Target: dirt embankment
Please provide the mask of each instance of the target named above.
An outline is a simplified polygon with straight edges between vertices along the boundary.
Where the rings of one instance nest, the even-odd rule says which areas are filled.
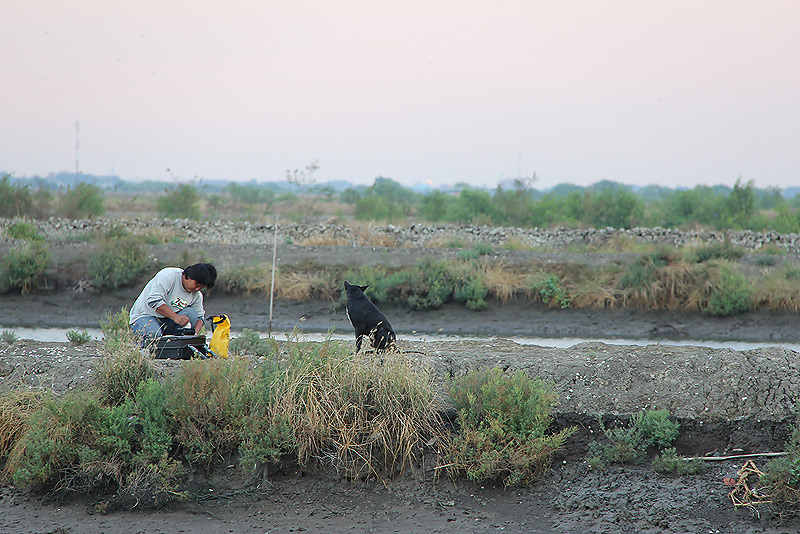
[[[432,532],[595,533],[643,532],[665,534],[712,532],[739,534],[797,532],[800,525],[778,525],[767,507],[757,508],[763,519],[733,508],[724,479],[736,477],[743,460],[710,463],[706,473],[690,477],[661,476],[646,466],[613,467],[605,471],[592,471],[585,462],[588,445],[603,434],[595,417],[602,414],[607,425],[645,408],[669,408],[681,422],[678,451],[690,455],[724,455],[781,450],[788,434],[798,390],[797,354],[777,348],[742,351],[686,346],[652,345],[644,347],[583,343],[564,350],[519,344],[506,340],[427,342],[401,341],[400,348],[434,369],[437,384],[477,366],[496,365],[508,371],[523,370],[553,382],[560,399],[555,415],[559,426],[578,424],[579,430],[556,460],[546,480],[529,488],[504,489],[500,486],[432,478],[432,472],[416,472],[409,477],[377,483],[347,482],[298,466],[276,473],[259,485],[247,485],[235,469],[219,468],[211,477],[194,480],[193,500],[169,510],[88,514],[96,509],[87,502],[46,503],[8,487],[0,489],[0,532],[44,533],[211,532]],[[64,392],[89,385],[103,356],[99,341],[82,346],[21,340],[11,345],[0,342],[0,390],[19,384]],[[181,361],[155,361],[162,374],[174,373]],[[764,459],[755,459],[763,469]]]

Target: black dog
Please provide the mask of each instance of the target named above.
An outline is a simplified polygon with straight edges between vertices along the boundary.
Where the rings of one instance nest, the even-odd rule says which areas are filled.
[[[347,293],[346,306],[346,313],[355,330],[356,346],[356,353],[360,350],[362,339],[366,335],[369,339],[372,347],[379,353],[395,346],[396,340],[396,335],[387,319],[380,311],[363,293],[369,286],[360,286],[349,284],[346,280],[343,285]]]

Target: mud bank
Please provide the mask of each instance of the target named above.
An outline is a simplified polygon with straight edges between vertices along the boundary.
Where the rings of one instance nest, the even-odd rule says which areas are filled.
[[[641,532],[666,534],[712,532],[734,534],[800,532],[800,525],[777,523],[767,507],[754,511],[734,508],[722,479],[736,476],[742,460],[714,462],[704,474],[686,477],[659,475],[646,466],[613,467],[604,471],[592,471],[584,460],[588,444],[600,434],[597,414],[609,425],[645,408],[669,408],[682,422],[678,450],[686,455],[761,452],[781,449],[794,419],[794,401],[798,392],[797,353],[776,348],[741,351],[685,346],[651,345],[643,347],[584,343],[565,350],[518,344],[504,340],[421,343],[401,340],[401,346],[434,369],[437,383],[479,366],[496,365],[509,371],[524,370],[554,383],[560,399],[555,418],[559,426],[578,425],[580,430],[557,457],[546,480],[529,488],[506,489],[500,486],[448,480],[420,470],[398,480],[359,482],[340,480],[319,469],[294,466],[274,474],[257,485],[246,483],[235,469],[219,468],[211,477],[196,479],[191,501],[165,510],[118,511],[102,515],[93,501],[47,502],[7,486],[0,489],[0,532],[43,533],[212,532],[426,532],[600,533]],[[13,344],[0,343],[0,390],[20,384],[64,392],[88,385],[103,355],[98,341],[82,346],[21,340]],[[174,373],[181,361],[155,361],[162,374]]]

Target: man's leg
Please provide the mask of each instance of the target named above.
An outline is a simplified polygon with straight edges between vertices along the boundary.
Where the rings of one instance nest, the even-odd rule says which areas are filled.
[[[162,335],[161,323],[154,317],[147,316],[136,320],[131,326],[134,335],[139,341],[141,347],[146,347],[155,339]]]

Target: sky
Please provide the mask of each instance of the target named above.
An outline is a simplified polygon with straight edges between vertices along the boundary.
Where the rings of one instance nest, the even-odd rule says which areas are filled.
[[[494,186],[501,180],[535,176],[534,188],[547,188],[564,182],[586,186],[606,179],[626,184],[686,187],[753,182],[757,188],[800,186],[800,0],[493,0],[411,0],[389,2],[377,0],[138,0],[134,2],[99,0],[28,0],[4,3],[0,9],[0,170],[22,177],[65,171],[138,179],[185,181],[201,179],[280,181],[291,171],[317,165],[309,181],[345,180],[370,186],[378,176],[405,184]]]

